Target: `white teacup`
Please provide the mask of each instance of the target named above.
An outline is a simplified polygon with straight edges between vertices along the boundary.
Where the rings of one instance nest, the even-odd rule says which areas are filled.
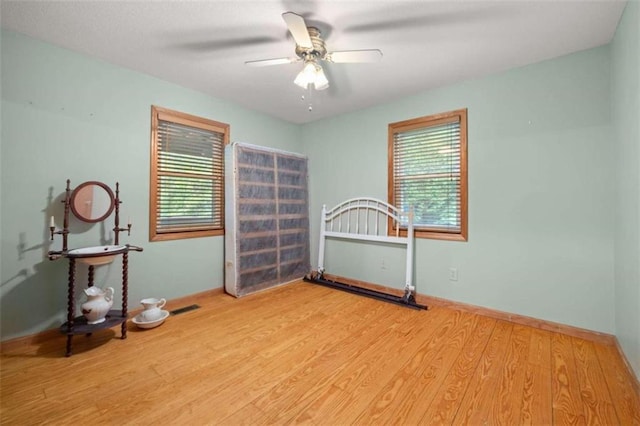
[[[146,322],[156,321],[162,317],[162,313],[161,308],[166,304],[166,300],[163,298],[159,299],[155,298],[145,298],[147,299],[142,299],[140,303],[143,305],[144,309],[139,315],[142,320]]]

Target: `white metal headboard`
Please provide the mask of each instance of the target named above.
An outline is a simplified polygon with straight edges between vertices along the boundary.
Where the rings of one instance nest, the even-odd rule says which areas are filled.
[[[395,207],[383,201],[373,198],[363,197],[346,200],[328,211],[325,204],[322,209],[319,246],[318,273],[322,276],[325,270],[324,263],[325,238],[335,238],[388,243],[403,245],[407,247],[405,290],[412,293],[416,288],[412,285],[413,265],[413,255],[414,235],[413,216],[412,212],[405,213],[400,211]],[[399,236],[400,225],[407,227],[407,236]],[[389,232],[389,223],[395,230],[395,236]]]

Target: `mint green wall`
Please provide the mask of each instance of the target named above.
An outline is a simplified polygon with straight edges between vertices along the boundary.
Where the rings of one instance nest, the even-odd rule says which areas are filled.
[[[638,377],[640,377],[640,123],[640,56],[640,3],[631,1],[627,5],[612,44],[612,115],[616,133],[616,180],[617,190],[615,208],[615,332],[619,341]]]
[[[419,239],[416,243],[415,276],[418,292],[448,299],[609,333],[614,333],[613,294],[613,235],[614,171],[610,119],[610,49],[606,46],[484,78],[420,94],[350,114],[304,125],[306,153],[310,156],[310,181],[312,225],[312,262],[316,263],[319,212],[323,203],[332,206],[343,199],[359,196],[387,197],[387,123],[460,108],[468,108],[469,208],[469,241],[465,243]],[[403,284],[403,253],[384,254],[382,248],[345,242],[333,242],[325,265],[328,272],[399,287]],[[458,269],[460,280],[451,283],[448,278],[450,266]]]
[[[99,180],[113,186],[120,181],[123,220],[131,216],[133,223],[132,237],[123,236],[121,242],[144,246],[144,252],[130,254],[130,304],[137,305],[137,300],[150,296],[172,298],[223,286],[223,237],[149,243],[148,238],[149,148],[150,144],[150,108],[152,104],[225,122],[231,125],[231,140],[264,145],[296,152],[301,150],[299,127],[169,83],[115,66],[10,32],[3,32],[1,42],[2,78],[1,183],[1,282],[0,329],[2,340],[59,326],[66,314],[67,261],[50,262],[46,257],[47,250],[62,247],[59,235],[51,245],[47,236],[49,215],[55,214],[61,226],[62,205],[59,201],[68,177],[73,187],[87,180]],[[110,238],[110,232],[97,225],[89,226],[73,220],[74,233],[69,238],[70,248],[99,244]],[[119,296],[120,261],[97,269],[97,284],[115,286]],[[86,283],[86,267],[79,266],[78,289]]]

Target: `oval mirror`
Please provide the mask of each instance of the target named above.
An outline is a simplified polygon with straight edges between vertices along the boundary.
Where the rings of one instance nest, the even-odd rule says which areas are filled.
[[[93,181],[88,181],[79,185],[73,192],[71,196],[70,205],[72,211],[77,218],[83,221],[92,223],[99,222],[107,218],[112,212],[115,206],[115,200],[113,192],[108,186],[101,182]]]

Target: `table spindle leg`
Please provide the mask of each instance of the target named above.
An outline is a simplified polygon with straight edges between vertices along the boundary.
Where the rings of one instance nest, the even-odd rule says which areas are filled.
[[[127,328],[127,324],[126,317],[127,319],[128,289],[128,253],[124,252],[122,260],[122,284],[123,288],[122,295],[122,316],[126,319],[122,322],[121,329],[121,339],[126,339]]]
[[[69,261],[68,282],[68,306],[67,329],[67,333],[66,356],[68,357],[72,355],[72,343],[74,322],[75,308],[74,300],[75,284],[75,259],[70,257]]]

